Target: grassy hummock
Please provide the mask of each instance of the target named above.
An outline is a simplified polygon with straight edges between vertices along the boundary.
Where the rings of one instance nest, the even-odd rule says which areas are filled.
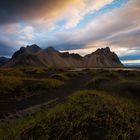
[[[124,98],[116,96],[111,95],[107,92],[91,90],[84,90],[82,91],[78,91],[73,94],[66,99],[65,103],[59,104],[52,108],[48,110],[44,110],[40,111],[33,115],[12,121],[10,123],[6,122],[0,124],[0,139],[9,140],[9,139],[18,140],[45,140],[67,139],[74,140],[91,140],[93,139],[98,140],[102,139],[103,140],[119,140],[117,139],[126,140],[131,140],[135,139],[137,140],[140,136],[140,106],[136,103]]]

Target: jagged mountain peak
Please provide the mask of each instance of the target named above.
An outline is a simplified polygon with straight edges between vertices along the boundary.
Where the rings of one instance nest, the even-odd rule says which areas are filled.
[[[46,48],[45,51],[48,52],[58,52],[54,47],[50,46]]]
[[[95,53],[105,53],[103,54],[111,53],[110,48],[108,46],[105,48],[100,48],[95,51]]]
[[[13,54],[12,58],[15,58],[19,56],[24,54],[28,54],[35,53],[41,50],[41,48],[35,44],[31,45],[29,45],[25,47],[22,47],[17,51]]]
[[[117,55],[113,52],[112,53],[109,47],[97,49],[96,51],[83,57],[78,54],[73,53],[71,54],[68,52],[61,53],[51,46],[45,49],[41,49],[40,47],[35,44],[25,47],[21,47],[18,51],[14,53],[13,57],[4,65],[6,66],[10,66],[8,67],[21,65],[26,66],[38,66],[57,67],[76,67],[74,68],[81,67],[89,68],[96,67],[123,67]]]
[[[26,51],[26,48],[25,47],[21,47],[20,49],[13,54],[12,59],[17,57],[22,54]]]
[[[32,52],[36,52],[42,49],[37,45],[35,44],[32,45],[29,45],[25,48],[29,51]]]

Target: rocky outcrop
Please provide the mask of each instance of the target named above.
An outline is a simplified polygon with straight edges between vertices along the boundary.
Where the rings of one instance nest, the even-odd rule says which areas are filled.
[[[29,46],[25,47],[21,47],[18,51],[14,53],[11,59],[5,64],[4,65],[5,67],[24,66],[37,66],[35,67],[41,66],[52,67],[63,68],[67,67],[72,68],[85,67],[89,68],[96,67],[123,67],[123,66],[118,57],[114,52],[111,52],[109,47],[104,48],[96,50],[96,51],[83,57],[78,54],[74,54],[74,53],[71,54],[67,52],[62,53],[56,50],[52,47],[49,47],[45,49],[42,49],[38,46],[34,44],[34,45]]]

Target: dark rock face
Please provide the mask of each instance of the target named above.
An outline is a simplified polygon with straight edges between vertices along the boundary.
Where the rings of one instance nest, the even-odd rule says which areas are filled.
[[[19,50],[13,54],[12,59],[13,59],[26,52],[26,48],[25,47],[21,47],[20,50]]]
[[[26,47],[21,47],[18,51],[13,54],[12,58],[15,58],[24,54],[30,54],[35,53],[41,50],[41,48],[35,44],[34,44],[30,46],[28,46],[25,48]]]
[[[30,46],[28,46],[26,47],[27,51],[32,52],[30,53],[35,53],[41,50],[41,48],[35,44],[34,44]]]
[[[92,68],[93,67],[123,67],[123,66],[118,57],[114,52],[111,52],[109,47],[98,49],[94,52],[83,57],[78,54],[73,54],[75,53],[69,54],[71,53],[67,52],[62,53],[56,50],[52,47],[49,47],[45,49],[42,49],[38,46],[34,44],[34,45],[29,46],[25,47],[21,47],[18,51],[13,54],[12,59],[9,60],[4,66],[8,67],[19,66],[39,66],[56,67],[60,68],[67,67],[73,68],[82,67]]]

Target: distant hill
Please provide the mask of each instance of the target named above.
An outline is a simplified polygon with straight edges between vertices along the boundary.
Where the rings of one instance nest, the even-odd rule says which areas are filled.
[[[15,52],[10,60],[3,64],[4,67],[11,67],[30,66],[36,67],[41,66],[52,67],[61,68],[65,68],[65,67],[69,68],[88,67],[86,68],[97,67],[123,67],[123,65],[120,61],[117,55],[113,52],[111,52],[109,47],[98,49],[94,52],[83,57],[78,54],[73,54],[75,53],[70,54],[69,52],[64,52],[62,53],[56,50],[52,47],[49,47],[45,49],[40,48],[40,47],[35,44],[33,44],[33,45],[25,47],[21,47],[18,51]]]
[[[9,58],[4,57],[0,57],[0,66],[4,65],[7,61],[8,63]]]

